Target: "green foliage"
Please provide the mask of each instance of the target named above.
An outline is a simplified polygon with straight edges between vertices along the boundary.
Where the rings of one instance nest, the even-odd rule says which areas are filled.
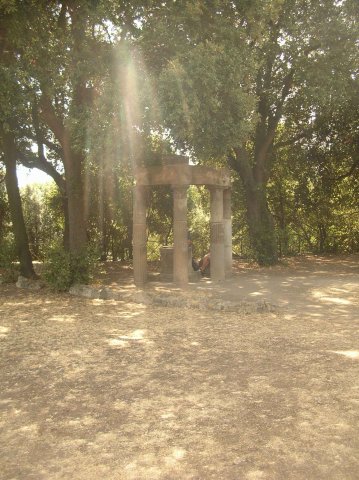
[[[0,237],[2,240],[6,236],[10,229],[10,215],[6,191],[4,182],[5,173],[0,166]]]
[[[15,245],[13,235],[11,231],[11,225],[8,204],[5,190],[4,183],[0,181],[0,267],[2,275],[1,274],[2,281],[8,283],[15,282],[19,274],[19,268],[16,262],[17,259]],[[0,168],[0,179],[3,174],[4,175]]]
[[[19,267],[16,261],[16,254],[15,245],[13,239],[9,236],[1,239],[0,244],[0,262],[1,278],[4,283],[11,283],[16,282],[17,278],[19,274]]]
[[[150,189],[149,196],[149,206],[147,214],[147,223],[150,236],[154,233],[158,235],[160,244],[167,245],[169,244],[172,238],[173,228],[173,205],[172,192],[170,186],[158,186]]]
[[[275,256],[274,233],[278,238],[278,250],[282,256],[304,251],[352,251],[358,248],[357,182],[355,164],[358,156],[357,53],[356,46],[355,1],[284,0],[153,2],[47,2],[3,0],[0,4],[1,14],[0,117],[3,128],[14,133],[19,154],[35,157],[32,143],[42,140],[48,161],[62,173],[64,151],[78,155],[67,160],[67,195],[71,190],[71,173],[81,164],[81,171],[74,184],[84,185],[86,210],[80,220],[87,224],[90,241],[100,247],[102,257],[128,259],[132,257],[132,191],[134,167],[140,164],[156,165],[161,154],[178,151],[189,153],[201,164],[222,166],[228,162],[233,169],[233,250],[240,255],[252,255],[261,263],[270,263]],[[30,187],[21,192],[32,255],[43,259],[51,243],[60,244],[64,225],[61,198],[55,187]],[[172,242],[172,197],[169,188],[154,188],[150,194],[148,216],[150,258],[158,257],[158,245]],[[209,250],[209,212],[207,191],[191,187],[188,198],[189,220],[196,256],[201,256]],[[63,252],[54,256],[52,281],[64,288],[79,278],[87,280],[87,254],[73,259]],[[263,189],[266,193],[261,210],[253,221],[248,214],[248,191]],[[7,238],[11,227],[4,190],[0,183],[0,238]],[[275,216],[275,231],[271,222],[270,212]]]
[[[34,259],[43,260],[46,252],[51,244],[62,242],[64,222],[61,198],[55,183],[51,182],[46,184],[31,184],[23,188],[21,192],[24,217],[26,225],[29,242],[29,248]]]
[[[17,6],[16,5],[16,0],[0,0],[0,10],[3,10],[4,13],[10,13],[14,11],[16,11]]]
[[[83,284],[88,284],[93,277],[96,270],[98,257],[96,250],[92,249],[88,249],[80,254],[75,255],[65,251],[63,247],[55,246],[48,250],[45,261],[43,275],[50,288],[56,291],[67,291],[71,285],[78,283]]]
[[[43,276],[50,288],[56,291],[67,291],[72,284],[71,263],[70,254],[61,247],[54,247],[47,252],[43,272]]]
[[[200,161],[207,164],[214,158],[228,160],[230,165],[240,176],[243,183],[249,230],[240,225],[241,232],[249,232],[253,254],[260,263],[272,263],[277,258],[275,236],[279,233],[281,253],[290,251],[289,236],[295,232],[280,224],[274,225],[266,199],[254,198],[256,191],[265,189],[272,172],[276,135],[283,124],[296,135],[304,134],[312,122],[312,115],[324,108],[334,109],[346,99],[353,86],[357,70],[357,58],[355,16],[353,2],[349,0],[341,2],[306,0],[275,0],[270,2],[258,0],[251,2],[188,2],[184,4],[165,2],[146,19],[141,43],[149,60],[148,65],[157,77],[157,90],[163,116],[157,119],[162,128],[169,127],[178,148],[191,151]],[[329,217],[329,210],[322,208],[319,215]],[[318,225],[322,236],[325,229]],[[254,200],[258,204],[256,209],[252,207]]]
[[[268,188],[271,207],[274,213],[280,237],[279,251],[284,255],[306,252],[319,253],[354,252],[359,250],[359,212],[357,202],[359,187],[356,164],[358,156],[357,100],[353,89],[353,98],[334,109],[325,108],[318,110],[317,115],[308,133],[295,142],[291,142],[275,152],[273,176]],[[283,144],[294,135],[290,127],[283,126],[280,138]]]
[[[97,249],[95,248],[88,247],[85,251],[79,254],[70,254],[70,264],[71,280],[71,284],[81,283],[82,284],[88,284],[92,280],[97,269],[97,264],[99,255]]]
[[[233,253],[238,256],[244,258],[252,258],[253,254],[250,243],[248,224],[246,214],[246,201],[242,185],[238,176],[233,175],[232,203],[232,245]]]
[[[176,134],[183,144],[194,147],[197,154],[221,156],[236,144],[245,141],[253,130],[256,119],[252,114],[255,107],[256,99],[251,93],[247,79],[250,75],[253,67],[251,60],[251,51],[245,52],[246,47],[241,38],[237,40],[242,43],[242,49],[234,48],[232,42],[228,45],[226,41],[221,44],[207,41],[198,45],[183,57],[179,57],[171,62],[160,78],[160,95],[164,108],[167,124]],[[243,89],[237,86],[243,84]]]
[[[268,225],[265,220],[257,223],[254,227],[252,234],[252,242],[251,246],[252,250],[252,258],[261,266],[269,266],[273,265],[277,263],[278,259],[277,255],[272,253],[277,251],[276,246],[277,245],[273,245],[275,239],[273,236],[273,230],[272,226]]]
[[[209,222],[210,218],[209,211],[209,193],[207,189],[203,187],[190,186],[188,193],[188,223],[191,234],[191,239],[193,244],[192,251],[194,258],[201,258],[209,252],[210,236]]]
[[[173,244],[173,199],[170,187],[157,187],[152,189],[150,196],[150,206],[148,210],[147,225],[148,223],[148,238],[147,253],[148,259],[153,260],[159,259],[159,249],[161,245],[169,245]],[[193,245],[193,257],[199,258],[208,253],[210,240],[209,229],[209,192],[203,187],[190,186],[188,190],[188,228],[190,232]]]
[[[148,236],[147,243],[147,260],[152,262],[160,259],[160,248],[163,244],[163,242],[161,242],[160,235],[156,234],[157,233],[153,233]]]

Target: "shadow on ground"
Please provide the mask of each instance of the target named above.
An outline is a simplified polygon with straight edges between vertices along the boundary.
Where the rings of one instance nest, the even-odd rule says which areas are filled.
[[[192,289],[214,289],[222,296],[264,294],[282,305],[281,313],[248,315],[148,306],[117,301],[92,300],[41,292],[28,293],[11,286],[0,286],[1,412],[0,469],[2,479],[182,479],[284,479],[357,479],[359,468],[359,442],[357,433],[359,397],[358,275],[356,262],[334,265],[334,261],[318,265],[307,260],[297,264],[265,271],[240,267],[231,282],[218,286],[201,282]]]

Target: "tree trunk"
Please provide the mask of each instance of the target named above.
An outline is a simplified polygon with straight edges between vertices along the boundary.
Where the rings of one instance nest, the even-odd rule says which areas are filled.
[[[249,229],[250,241],[255,260],[261,265],[272,265],[278,262],[277,244],[276,237],[274,219],[269,209],[266,195],[267,191],[266,189],[269,176],[268,169],[265,169],[265,164],[264,159],[267,159],[267,168],[268,166],[268,153],[261,159],[256,157],[253,167],[250,163],[248,153],[243,149],[237,149],[234,156],[228,157],[228,161],[231,167],[240,175],[244,188],[247,211],[247,218]]]
[[[17,255],[20,263],[20,274],[27,278],[37,278],[33,268],[32,259],[29,247],[27,231],[25,225],[19,188],[16,171],[16,147],[14,138],[11,133],[3,132],[3,143],[4,161],[6,169],[5,181],[9,204]]]
[[[289,241],[286,222],[285,207],[285,196],[281,188],[279,195],[279,209],[278,222],[280,231],[279,242],[279,256],[281,257],[287,255],[289,250]]]
[[[278,259],[277,250],[277,246],[274,222],[273,218],[268,206],[266,195],[266,186],[262,184],[263,185],[255,185],[254,188],[245,188],[245,194],[247,206],[247,216],[251,245],[254,251],[256,261],[261,265],[271,265],[277,263]]]
[[[69,139],[67,139],[66,146],[68,148],[64,148],[64,165],[65,171],[68,212],[69,244],[69,251],[73,254],[77,255],[85,250],[87,243],[84,195],[83,176],[83,157],[81,153],[74,152],[69,145]]]
[[[65,172],[67,183],[68,213],[69,241],[69,251],[75,254],[79,254],[86,248],[87,242],[84,205],[84,194],[81,174],[79,172],[80,166],[71,164],[65,167]]]
[[[69,215],[68,204],[68,200],[66,195],[61,194],[62,205],[64,217],[64,222],[63,239],[63,243],[64,249],[68,252],[70,251],[69,234],[70,230],[69,225]]]
[[[327,237],[327,233],[325,225],[323,223],[319,223],[318,226],[318,245],[318,252],[319,254],[323,254],[325,250],[325,246]]]

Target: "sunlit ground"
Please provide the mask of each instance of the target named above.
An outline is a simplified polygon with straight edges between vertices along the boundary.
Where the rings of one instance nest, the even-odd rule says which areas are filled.
[[[0,381],[0,479],[167,479],[269,479],[357,480],[359,470],[359,386],[358,279],[356,271],[341,267],[340,274],[334,270],[326,273],[261,271],[246,274],[245,269],[230,283],[215,290],[222,295],[259,292],[265,298],[270,295],[283,303],[277,314],[251,315],[156,307],[112,301],[91,300],[41,292],[28,293],[9,286],[0,286],[0,344],[1,358]],[[209,282],[205,288],[215,289]]]

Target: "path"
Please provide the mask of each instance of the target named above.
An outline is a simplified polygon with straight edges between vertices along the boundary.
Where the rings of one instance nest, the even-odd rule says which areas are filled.
[[[280,307],[287,312],[305,315],[314,318],[326,318],[338,316],[349,317],[359,315],[358,307],[359,301],[359,255],[337,258],[312,257],[295,259],[290,265],[268,269],[257,269],[249,268],[246,264],[237,266],[232,279],[225,282],[221,285],[217,286],[210,281],[202,281],[195,287],[200,290],[209,290],[226,299],[264,300]]]

